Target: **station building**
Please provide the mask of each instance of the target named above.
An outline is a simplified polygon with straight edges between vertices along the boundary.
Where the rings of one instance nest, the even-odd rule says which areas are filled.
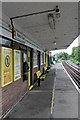
[[[67,48],[74,39],[79,35],[78,26],[78,3],[64,3],[29,3],[25,2],[21,3],[15,2],[3,2],[1,3],[0,4],[0,9],[1,14],[0,21],[0,92],[0,108],[2,109],[0,114],[3,115],[16,104],[25,93],[33,88],[37,81],[35,74],[39,69],[43,74],[43,69],[46,65],[47,68],[49,65],[49,52],[50,50],[63,49]],[[58,12],[60,12],[60,14],[56,15],[57,9],[58,7]],[[55,47],[55,43],[56,41],[56,45]]]

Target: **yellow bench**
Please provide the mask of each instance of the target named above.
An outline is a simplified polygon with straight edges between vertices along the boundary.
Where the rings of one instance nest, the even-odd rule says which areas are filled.
[[[44,67],[45,72],[49,72],[50,70],[51,69],[47,69],[47,67]]]
[[[43,80],[45,79],[46,75],[47,74],[43,74],[39,71],[37,71],[36,74],[38,79]]]

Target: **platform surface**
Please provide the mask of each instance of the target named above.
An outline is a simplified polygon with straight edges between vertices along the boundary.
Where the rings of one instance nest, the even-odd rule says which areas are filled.
[[[67,119],[68,120],[69,118],[73,118],[71,119],[74,120],[74,118],[78,118],[78,103],[79,105],[78,100],[78,92],[68,76],[63,68],[61,64],[56,64],[55,66],[56,70],[56,74],[55,89],[55,97],[54,101],[53,114],[53,118],[65,118],[65,120]]]
[[[51,114],[51,106],[52,94],[54,82],[54,68],[52,68],[50,72],[47,75],[46,79],[43,81],[41,81],[41,84],[39,88],[37,85],[32,89],[32,90],[28,92],[25,96],[16,106],[8,115],[6,118],[50,118]]]
[[[40,87],[35,86],[33,90],[29,91],[25,96],[16,106],[8,115],[6,118],[48,118],[50,120],[52,117],[53,119],[54,120],[78,120],[75,118],[78,118],[78,92],[75,88],[70,79],[63,68],[61,64],[56,64],[55,66],[54,64],[47,76],[45,80],[43,81],[41,81],[41,83]],[[53,103],[54,103],[52,115],[51,112],[52,100],[54,85],[55,85],[54,99]],[[56,79],[55,81],[55,76],[54,72],[56,68]]]

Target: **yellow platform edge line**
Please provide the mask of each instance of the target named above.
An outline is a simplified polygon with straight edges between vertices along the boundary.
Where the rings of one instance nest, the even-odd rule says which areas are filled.
[[[31,89],[35,86],[31,85],[29,88],[29,90],[33,90]]]

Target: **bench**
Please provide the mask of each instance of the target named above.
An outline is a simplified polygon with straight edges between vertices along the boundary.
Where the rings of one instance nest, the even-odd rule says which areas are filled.
[[[39,71],[37,71],[36,74],[38,79],[43,80],[45,79],[46,75],[47,74],[43,74]]]
[[[46,74],[43,74],[39,71],[37,71],[36,74],[38,82],[38,86],[40,86],[40,80],[44,80],[46,76]]]
[[[50,68],[46,67],[44,67],[45,74],[46,72],[47,74],[50,70]]]

